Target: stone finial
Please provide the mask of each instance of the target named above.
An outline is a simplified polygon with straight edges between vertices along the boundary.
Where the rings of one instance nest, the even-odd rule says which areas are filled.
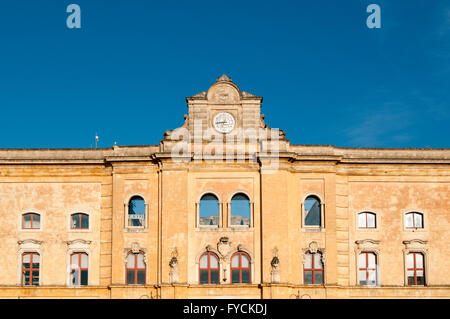
[[[232,79],[227,76],[228,75],[224,74],[223,75],[218,78],[217,78],[216,82],[232,82]]]

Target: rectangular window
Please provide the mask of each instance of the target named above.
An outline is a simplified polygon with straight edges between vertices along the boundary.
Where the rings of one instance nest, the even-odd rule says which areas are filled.
[[[38,253],[24,253],[22,256],[22,284],[26,286],[32,285],[35,286],[39,286],[39,275],[40,257]]]

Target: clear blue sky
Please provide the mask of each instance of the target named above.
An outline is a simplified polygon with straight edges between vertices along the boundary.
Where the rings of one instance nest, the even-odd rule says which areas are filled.
[[[187,111],[184,98],[205,90],[223,73],[229,75],[243,90],[264,97],[262,110],[268,125],[285,130],[292,144],[330,144],[347,147],[450,147],[450,2],[445,0],[395,0],[235,1],[189,1],[11,0],[1,0],[0,7],[0,148],[92,147],[96,131],[100,137],[99,147],[111,147],[116,140],[119,145],[138,145],[159,144],[165,130],[180,126]],[[66,28],[66,7],[71,3],[79,4],[82,11],[82,28],[78,30]],[[372,3],[380,4],[382,29],[368,29],[366,25],[366,6]]]

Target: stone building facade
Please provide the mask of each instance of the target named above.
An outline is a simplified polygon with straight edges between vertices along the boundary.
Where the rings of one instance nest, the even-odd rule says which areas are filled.
[[[374,149],[290,144],[284,132],[267,126],[261,113],[262,98],[243,91],[224,74],[206,91],[187,98],[188,112],[182,127],[166,132],[159,145],[137,146],[118,146],[96,149],[0,149],[0,156],[0,298],[6,298],[318,298],[450,298],[450,248],[450,149]]]

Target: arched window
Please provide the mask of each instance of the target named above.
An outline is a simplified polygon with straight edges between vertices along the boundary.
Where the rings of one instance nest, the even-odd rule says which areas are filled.
[[[219,262],[218,258],[214,253],[210,252],[206,252],[200,257],[199,270],[199,280],[200,284],[219,284]]]
[[[89,216],[88,214],[80,213],[76,213],[71,215],[71,229],[84,230],[90,229],[89,228]]]
[[[134,196],[129,200],[128,207],[128,226],[131,227],[145,227],[146,210],[146,206],[145,201],[142,197],[138,196]]]
[[[373,286],[377,285],[377,255],[373,252],[361,252],[358,257],[358,268],[359,284],[363,286]]]
[[[29,286],[38,286],[39,284],[40,261],[40,257],[39,253],[35,252],[27,252],[22,254],[22,285]]]
[[[425,285],[425,275],[424,256],[421,252],[411,252],[406,256],[407,275],[408,285]]]
[[[76,286],[83,286],[88,285],[88,271],[89,265],[88,258],[88,254],[84,252],[77,252],[71,254],[70,260],[71,264],[70,281],[71,285]]]
[[[376,215],[375,213],[367,212],[363,212],[358,214],[358,228],[365,229],[375,229],[376,227]]]
[[[144,252],[140,251],[139,253],[134,253],[130,251],[127,256],[126,269],[126,284],[146,284],[146,267],[144,255]]]
[[[237,252],[232,256],[231,261],[231,273],[232,283],[251,283],[251,266],[250,257],[246,253],[242,252]]]
[[[36,213],[27,213],[22,215],[22,229],[40,229],[40,215]]]
[[[304,284],[309,285],[307,284],[314,285],[323,284],[323,277],[324,269],[322,261],[322,254],[318,252],[314,253],[307,252],[305,253],[304,270]]]
[[[317,197],[312,195],[307,197],[304,202],[304,225],[307,226],[312,226],[321,227],[322,223],[322,216],[320,199]]]
[[[219,203],[218,199],[215,195],[211,194],[206,194],[201,197],[199,208],[199,225],[204,225],[219,226],[219,218],[220,214]]]
[[[405,213],[405,227],[411,229],[423,228],[424,227],[423,218],[423,214],[421,213],[415,212]]]
[[[230,225],[237,226],[235,225],[244,226],[250,226],[250,203],[249,198],[244,194],[240,193],[236,194],[232,197],[231,204],[231,208]]]

